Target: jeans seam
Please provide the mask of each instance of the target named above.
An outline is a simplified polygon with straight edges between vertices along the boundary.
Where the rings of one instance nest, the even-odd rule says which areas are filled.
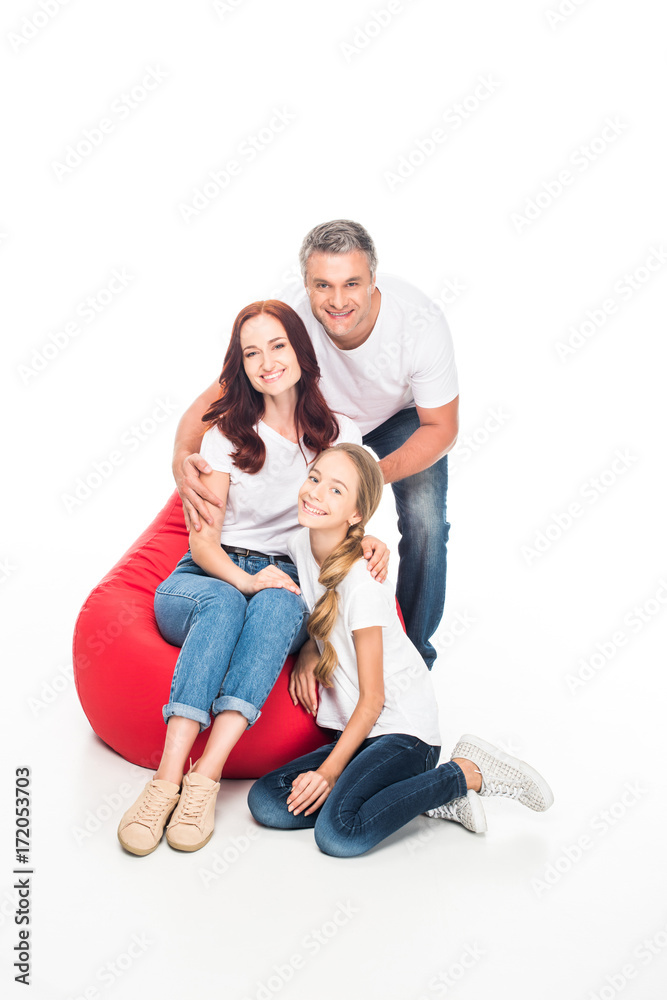
[[[397,749],[391,756],[384,759],[380,762],[370,771],[365,771],[350,788],[349,791],[352,791],[371,774],[380,767],[399,756],[406,751],[406,749],[412,750],[414,747],[407,748],[403,747]],[[338,819],[342,827],[351,832],[352,826],[340,816],[340,809],[338,809]]]

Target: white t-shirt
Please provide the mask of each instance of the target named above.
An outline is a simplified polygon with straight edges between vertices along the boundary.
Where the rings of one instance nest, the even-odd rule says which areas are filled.
[[[404,632],[397,614],[393,585],[387,580],[381,584],[370,575],[364,558],[354,564],[337,589],[339,596],[339,613],[330,638],[338,657],[338,664],[332,676],[333,687],[329,688],[319,685],[319,703],[316,721],[320,726],[340,731],[344,729],[358,702],[359,688],[356,653],[352,633],[356,629],[382,625],[385,702],[379,717],[369,733],[371,737],[389,733],[406,733],[433,745],[441,746],[437,703],[430,673],[418,651]],[[291,538],[289,552],[297,567],[302,595],[310,611],[325,590],[318,580],[320,570],[311,552],[308,528],[303,528]],[[322,643],[317,641],[318,648],[322,651]]]
[[[214,470],[230,474],[230,484],[224,521],[220,543],[250,549],[274,556],[287,554],[289,539],[299,529],[298,516],[298,491],[306,478],[307,464],[298,445],[288,440],[260,420],[256,428],[266,447],[266,458],[263,466],[256,475],[242,471],[232,464],[233,445],[217,427],[209,428],[204,435],[199,451]],[[353,421],[339,413],[335,413],[341,431],[336,441],[361,444],[361,433]],[[302,443],[309,464],[317,455]]]
[[[368,339],[356,349],[344,350],[336,347],[312,312],[307,292],[302,282],[289,283],[281,294],[283,300],[295,309],[304,322],[312,340],[322,375],[320,387],[330,408],[347,414],[356,422],[364,435],[401,410],[416,405],[426,408],[444,406],[455,398],[459,391],[452,339],[446,319],[440,307],[413,285],[393,275],[379,274],[375,279],[382,298],[375,325]]]

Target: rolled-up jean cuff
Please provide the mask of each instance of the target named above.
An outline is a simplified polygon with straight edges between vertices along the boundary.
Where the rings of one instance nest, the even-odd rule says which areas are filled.
[[[215,717],[223,711],[231,710],[240,712],[248,721],[247,729],[251,728],[260,716],[261,712],[252,704],[241,699],[231,696],[223,695],[214,700],[211,711]]]
[[[184,704],[171,702],[163,707],[163,719],[166,724],[171,716],[177,716],[193,720],[199,723],[201,732],[209,727],[211,722],[210,714],[200,709]]]

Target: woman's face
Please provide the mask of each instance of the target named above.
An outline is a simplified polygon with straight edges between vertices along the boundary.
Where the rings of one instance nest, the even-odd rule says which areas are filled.
[[[278,396],[295,385],[301,377],[301,371],[295,352],[288,339],[282,324],[273,316],[264,313],[246,320],[240,331],[240,341],[245,372],[253,388],[266,395]]]
[[[298,519],[303,526],[329,529],[346,528],[362,519],[357,511],[357,499],[359,480],[356,466],[344,452],[329,452],[316,460],[299,492]]]

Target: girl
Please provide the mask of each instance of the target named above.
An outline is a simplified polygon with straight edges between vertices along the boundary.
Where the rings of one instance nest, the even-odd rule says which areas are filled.
[[[223,501],[223,507],[211,506],[213,525],[204,522],[200,532],[190,529],[190,549],[155,593],[155,614],[160,631],[168,642],[181,647],[163,716],[167,726],[164,749],[158,770],[118,825],[121,846],[133,854],[146,855],[157,847],[170,814],[167,840],[172,847],[191,852],[205,845],[213,833],[215,803],[224,762],[243,732],[254,724],[288,654],[296,652],[304,642],[307,611],[299,590],[296,567],[287,553],[290,536],[299,528],[294,498],[312,457],[336,439],[360,441],[360,432],[349,418],[330,412],[318,387],[319,372],[312,344],[300,318],[290,307],[273,299],[248,305],[235,320],[220,379],[221,395],[203,417],[209,424],[200,449],[213,471],[201,477]],[[204,753],[184,777],[184,766],[197,735],[209,726],[211,714],[215,718]],[[383,576],[386,572],[386,547],[374,539],[367,540],[374,552],[368,568]]]
[[[371,578],[363,569],[361,541],[365,524],[377,509],[384,482],[376,462],[365,449],[355,444],[340,444],[320,454],[299,492],[299,522],[305,527],[290,543],[304,598],[312,611],[308,620],[309,653],[318,650],[315,675],[319,683],[318,724],[335,731],[334,741],[264,776],[252,785],[247,802],[255,820],[267,826],[286,829],[314,828],[316,844],[325,853],[342,858],[362,854],[421,813],[456,820],[477,833],[487,828],[480,796],[495,795],[516,798],[538,812],[547,809],[554,799],[545,780],[525,763],[472,736],[463,736],[449,762],[436,767],[440,751],[437,708],[429,670],[401,627],[395,608],[392,588]]]

